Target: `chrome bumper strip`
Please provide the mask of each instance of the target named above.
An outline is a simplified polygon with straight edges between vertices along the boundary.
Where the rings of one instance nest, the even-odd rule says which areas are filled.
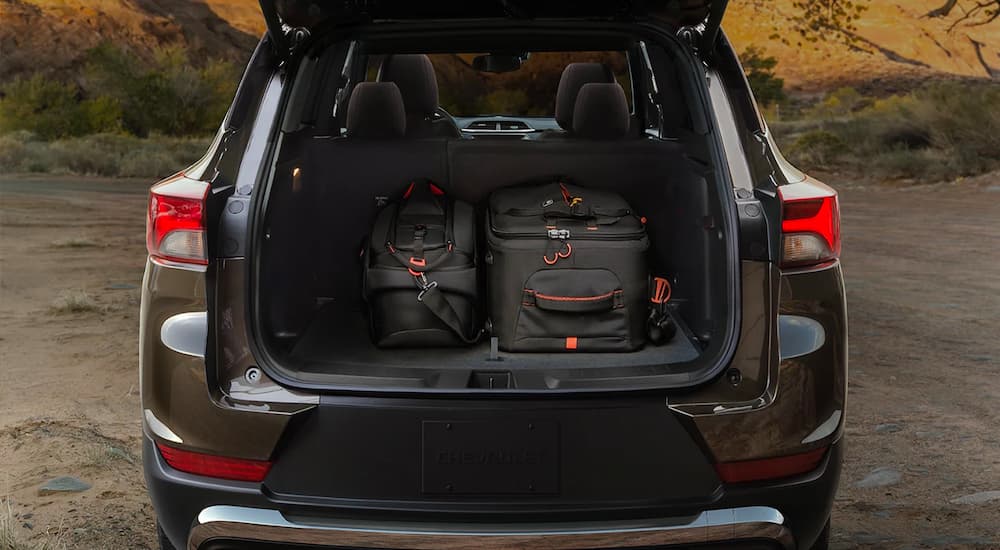
[[[196,550],[213,539],[229,540],[233,539],[292,544],[334,545],[361,548],[439,549],[475,547],[479,550],[518,548],[570,549],[617,548],[746,540],[770,540],[788,549],[793,547],[793,541],[780,512],[769,507],[750,507],[707,511],[691,517],[625,521],[519,524],[499,524],[388,522],[349,520],[289,519],[276,510],[228,506],[211,506],[200,513],[188,541],[188,550]]]

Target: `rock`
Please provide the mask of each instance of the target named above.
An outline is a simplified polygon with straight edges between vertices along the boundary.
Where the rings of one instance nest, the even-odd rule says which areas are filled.
[[[91,488],[90,484],[70,476],[62,476],[50,480],[41,487],[38,492],[39,495],[46,495],[60,493],[76,493],[85,491]]]
[[[897,424],[893,423],[885,423],[883,424],[878,424],[875,428],[875,433],[895,433],[901,431],[901,426]]]
[[[855,483],[855,487],[862,488],[871,488],[889,486],[894,485],[900,482],[902,475],[898,470],[890,467],[880,467],[869,473],[865,478],[860,481]]]
[[[967,495],[950,500],[952,504],[972,505],[989,503],[996,500],[1000,500],[1000,491],[986,491]]]

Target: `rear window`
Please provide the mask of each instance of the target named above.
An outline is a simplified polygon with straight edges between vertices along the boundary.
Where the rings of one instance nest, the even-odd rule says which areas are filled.
[[[435,68],[439,88],[440,106],[453,116],[462,117],[486,115],[500,115],[524,117],[554,117],[555,99],[562,71],[568,64],[580,62],[599,62],[608,66],[625,92],[631,110],[632,104],[632,90],[627,53],[623,51],[576,51],[572,52],[531,52],[518,70],[500,73],[481,72],[473,68],[473,59],[480,53],[436,53],[428,55]],[[383,55],[368,57],[368,80],[375,80]]]

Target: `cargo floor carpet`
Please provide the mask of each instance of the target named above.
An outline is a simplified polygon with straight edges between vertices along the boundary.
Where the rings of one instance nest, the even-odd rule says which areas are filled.
[[[373,344],[369,335],[366,316],[356,311],[344,311],[328,306],[321,310],[292,350],[290,359],[295,362],[299,371],[304,374],[328,372],[324,364],[336,363],[340,367],[349,365],[369,369],[384,367],[391,369],[457,369],[508,370],[515,371],[519,368],[596,368],[657,366],[682,363],[696,359],[701,352],[682,329],[671,342],[662,346],[647,345],[639,351],[620,353],[499,353],[499,361],[491,361],[489,357],[489,339],[485,338],[477,345],[453,348],[403,349],[380,349]]]

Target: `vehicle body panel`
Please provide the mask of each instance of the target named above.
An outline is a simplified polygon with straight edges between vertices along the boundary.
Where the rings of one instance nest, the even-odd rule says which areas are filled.
[[[207,269],[193,270],[148,260],[143,284],[140,332],[140,370],[147,483],[160,525],[177,548],[246,537],[261,541],[376,546],[390,539],[412,548],[455,546],[516,547],[519,543],[586,548],[713,541],[758,536],[786,548],[815,540],[828,518],[840,472],[847,383],[847,332],[842,270],[838,261],[812,269],[782,270],[774,262],[781,238],[776,188],[800,176],[782,159],[754,105],[734,53],[723,35],[715,44],[714,67],[726,93],[712,93],[716,127],[720,128],[740,219],[740,327],[734,354],[722,374],[694,388],[584,396],[425,396],[305,391],[283,385],[260,370],[249,323],[245,226],[254,184],[264,169],[285,77],[275,68],[285,55],[265,38],[244,78],[246,113],[237,121],[227,121],[207,156],[188,175],[212,182],[216,210],[229,212],[216,234],[244,238],[209,240],[213,255]],[[450,422],[497,426],[504,423],[556,425],[558,484],[501,495],[462,495],[427,484],[425,431]],[[197,452],[277,462],[263,483],[231,482],[187,474],[167,466],[154,443],[167,443]],[[711,464],[788,455],[825,447],[830,449],[815,472],[775,481],[729,485],[720,483]],[[171,322],[201,314],[206,318],[204,351],[186,344],[198,331],[172,338]],[[692,0],[667,3],[687,9],[685,23],[702,22],[725,2]],[[459,518],[473,523],[459,540],[447,525]],[[777,512],[765,521],[745,510],[759,508]],[[813,332],[781,328],[800,318]],[[430,522],[444,532],[421,533]],[[585,540],[576,535],[600,531],[603,535]],[[629,529],[644,524],[646,539]],[[264,11],[281,3],[264,0]],[[359,529],[358,518],[375,523]]]

